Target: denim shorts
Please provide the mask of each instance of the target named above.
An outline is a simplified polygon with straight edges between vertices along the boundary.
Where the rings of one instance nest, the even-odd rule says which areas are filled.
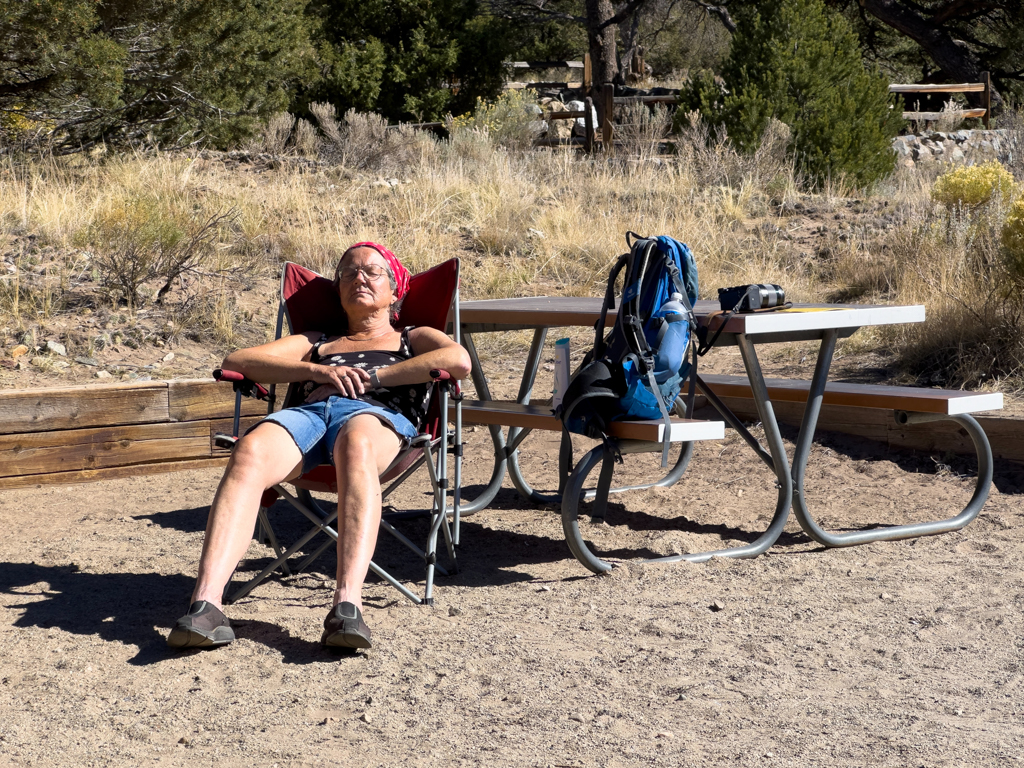
[[[288,408],[265,417],[260,423],[273,422],[284,428],[294,440],[303,457],[303,473],[323,464],[333,464],[333,451],[340,429],[355,415],[366,413],[374,415],[406,441],[419,434],[416,428],[402,413],[357,400],[332,395],[327,400]]]

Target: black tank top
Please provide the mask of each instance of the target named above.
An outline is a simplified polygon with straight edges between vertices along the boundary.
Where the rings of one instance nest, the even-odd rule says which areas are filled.
[[[347,367],[363,369],[368,373],[374,370],[379,370],[414,356],[408,336],[413,325],[402,329],[399,351],[367,350],[331,354],[321,357],[319,349],[329,338],[324,333],[314,345],[311,352],[311,362],[332,367]],[[426,403],[429,393],[429,383],[418,383],[378,389],[364,394],[358,398],[370,404],[399,412],[407,418],[417,429],[421,429],[426,417]],[[301,392],[303,402],[320,384],[312,380],[302,383]]]

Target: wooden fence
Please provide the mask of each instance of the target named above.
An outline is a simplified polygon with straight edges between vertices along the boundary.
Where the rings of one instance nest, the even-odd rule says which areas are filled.
[[[0,490],[47,483],[69,483],[225,465],[228,452],[215,446],[211,437],[218,432],[231,433],[234,409],[234,394],[230,386],[209,380],[183,380],[84,386],[53,389],[0,391]],[[266,403],[243,399],[243,430],[266,413]]]
[[[231,387],[208,380],[179,380],[0,392],[0,490],[43,484],[74,483],[225,465],[228,452],[213,445],[214,433],[231,433],[234,399]],[[891,446],[919,449],[944,455],[947,451],[973,453],[969,440],[955,422],[937,422],[908,426],[897,425],[890,413],[837,406],[823,406],[819,428],[865,437]],[[1019,418],[980,417],[996,457],[1024,463],[1024,445]],[[243,398],[242,430],[253,424],[266,412],[266,403]],[[779,402],[774,407],[780,422],[796,426],[800,423],[802,404]],[[739,416],[756,419],[750,400],[725,399]]]
[[[989,72],[983,72],[981,76],[981,82],[975,83],[949,84],[890,84],[889,93],[950,93],[981,92],[983,108],[959,110],[958,114],[963,118],[982,118],[986,129],[990,129],[991,93],[991,80]],[[934,121],[943,116],[942,112],[905,111],[902,118],[910,120]]]

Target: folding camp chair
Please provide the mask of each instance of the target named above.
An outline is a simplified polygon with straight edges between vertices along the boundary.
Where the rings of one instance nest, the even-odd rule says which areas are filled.
[[[433,504],[426,547],[421,549],[391,523],[395,519],[421,513],[394,513],[382,515],[380,526],[426,562],[425,595],[421,598],[372,561],[369,568],[415,603],[432,604],[434,572],[448,573],[436,561],[438,531],[443,533],[452,569],[457,570],[455,547],[458,543],[461,478],[461,395],[456,382],[444,371],[434,371],[426,422],[421,433],[408,444],[381,475],[382,501],[425,463],[432,490]],[[258,515],[259,539],[266,541],[277,554],[276,560],[230,595],[230,582],[225,591],[225,602],[233,602],[247,594],[277,569],[290,576],[289,559],[322,532],[329,537],[294,569],[300,573],[337,541],[335,522],[338,510],[324,510],[310,492],[338,493],[335,468],[328,464],[316,468],[287,483],[296,489],[295,495],[279,484],[264,493]],[[289,261],[282,271],[281,295],[275,339],[281,337],[285,319],[292,334],[313,330],[336,336],[344,331],[344,317],[337,292],[332,281]],[[450,318],[457,342],[459,330],[458,305],[459,260],[454,258],[411,278],[410,287],[400,306],[401,325],[428,326],[446,332]],[[313,528],[285,550],[280,546],[269,519],[269,507],[281,496],[313,523]],[[217,369],[213,378],[234,383],[236,402],[233,436],[217,435],[218,444],[231,447],[238,438],[241,396],[252,396],[269,401],[268,413],[273,411],[276,394],[274,384],[267,389],[243,377],[240,373]],[[299,384],[291,384],[283,408],[302,403]],[[454,459],[454,481],[449,488],[447,468],[449,438]],[[450,398],[455,404],[455,429],[449,436],[447,415]],[[447,506],[450,491],[453,505]]]

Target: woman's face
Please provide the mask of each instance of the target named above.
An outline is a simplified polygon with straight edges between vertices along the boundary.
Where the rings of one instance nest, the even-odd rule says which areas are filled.
[[[367,314],[380,309],[389,307],[394,301],[394,296],[387,270],[387,261],[375,250],[368,247],[359,247],[344,256],[338,268],[338,284],[339,296],[343,309],[348,313],[361,310]],[[364,269],[370,272],[376,271],[380,274],[374,279]]]

